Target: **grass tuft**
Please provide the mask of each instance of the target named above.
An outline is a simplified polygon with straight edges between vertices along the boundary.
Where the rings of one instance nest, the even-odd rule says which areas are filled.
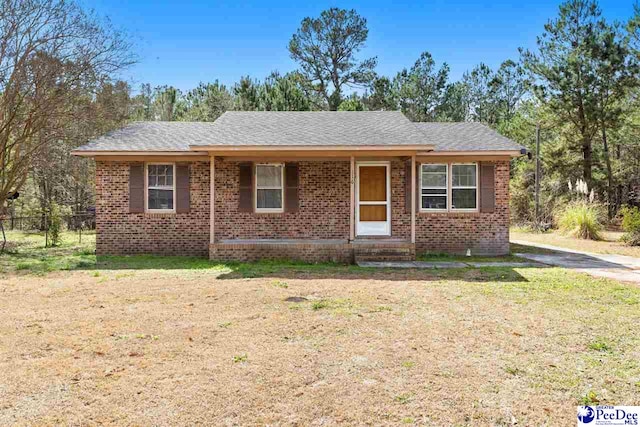
[[[613,349],[611,344],[602,339],[599,339],[589,344],[588,348],[595,351],[604,352],[612,352]]]
[[[248,357],[247,354],[244,354],[240,355],[234,355],[232,359],[233,361],[233,363],[241,363],[246,362],[248,361]]]
[[[276,280],[272,282],[272,285],[276,287],[285,289],[289,287],[289,285],[284,281],[278,280]]]
[[[311,308],[315,311],[323,309],[329,307],[329,303],[325,300],[320,300],[312,303]]]
[[[412,395],[408,393],[407,393],[396,396],[394,399],[397,402],[404,405],[410,402],[412,398]]]
[[[504,368],[505,372],[513,376],[520,376],[524,373],[520,368],[508,366]]]
[[[583,396],[579,399],[579,405],[583,406],[587,406],[596,405],[601,402],[599,398],[598,398],[596,393],[591,390],[588,392]]]
[[[561,232],[566,235],[581,239],[592,240],[602,240],[602,236],[603,224],[602,225],[603,211],[599,205],[592,203],[580,202],[576,202],[568,205],[560,214],[558,218],[558,225]]]

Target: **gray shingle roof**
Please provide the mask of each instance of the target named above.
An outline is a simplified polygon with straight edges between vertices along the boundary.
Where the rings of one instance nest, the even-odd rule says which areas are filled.
[[[402,145],[423,145],[424,141],[421,134],[402,113],[394,111],[364,112],[227,112],[216,121],[209,139],[208,145],[221,145],[244,146],[248,145],[275,146],[358,146],[367,145],[371,146]]]
[[[520,146],[486,126],[476,123],[412,123],[400,112],[388,111],[384,112],[227,112],[214,122],[137,122],[102,136],[77,149],[76,151],[152,151],[172,152],[189,151],[191,146],[315,146],[319,147],[346,146],[423,146],[428,149],[435,145],[436,151],[472,151],[521,150]]]
[[[189,145],[200,142],[210,133],[214,123],[210,122],[136,122],[119,129],[108,133],[76,149],[76,151],[165,151],[170,152],[189,151]]]
[[[425,145],[424,136],[402,113],[391,111],[381,112],[226,112],[213,123],[195,122],[138,122],[116,131],[107,134],[81,147],[76,151],[180,151],[189,150],[189,146],[352,146]]]
[[[512,151],[525,149],[524,147],[501,135],[497,132],[484,124],[473,122],[418,122],[413,124],[422,131],[426,138],[424,143],[435,145],[435,151],[501,151],[505,150]]]

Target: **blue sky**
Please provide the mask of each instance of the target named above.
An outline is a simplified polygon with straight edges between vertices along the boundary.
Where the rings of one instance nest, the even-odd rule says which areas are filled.
[[[245,2],[240,1],[84,0],[84,4],[101,15],[107,15],[117,27],[127,30],[134,40],[140,61],[122,76],[136,88],[147,81],[153,86],[167,84],[185,91],[196,86],[198,82],[218,80],[230,86],[245,74],[261,80],[273,70],[285,72],[295,69],[296,65],[289,57],[287,47],[290,38],[304,17],[319,15],[322,10],[334,6],[355,10],[368,20],[369,37],[360,57],[378,56],[378,73],[391,76],[403,68],[411,66],[424,50],[431,52],[437,63],[447,62],[451,69],[450,79],[455,80],[481,61],[494,68],[507,58],[518,59],[518,47],[533,47],[547,20],[556,16],[559,2],[521,0],[512,2],[501,0],[483,2],[443,0],[427,1],[383,1],[377,0],[342,2],[263,1]],[[613,20],[626,20],[633,12],[633,0],[607,0],[599,3],[605,16]]]

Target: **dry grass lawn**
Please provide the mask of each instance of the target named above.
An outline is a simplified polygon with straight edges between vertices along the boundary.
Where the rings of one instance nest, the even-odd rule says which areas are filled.
[[[580,402],[640,405],[640,288],[555,269],[467,269],[444,271],[379,271],[342,267],[279,269],[275,267],[254,274],[240,268],[182,269],[174,261],[166,271],[143,266],[129,270],[106,263],[93,269],[33,274],[27,271],[12,271],[0,276],[0,424],[239,425],[489,425],[576,425],[576,407]],[[293,296],[305,298],[296,302],[286,301]]]
[[[640,246],[629,246],[620,241],[623,232],[607,231],[602,232],[603,240],[599,241],[584,240],[562,235],[561,233],[555,231],[544,233],[538,233],[524,232],[517,230],[511,230],[510,235],[511,240],[521,240],[534,243],[541,243],[571,249],[603,254],[615,254],[636,257],[640,257]]]

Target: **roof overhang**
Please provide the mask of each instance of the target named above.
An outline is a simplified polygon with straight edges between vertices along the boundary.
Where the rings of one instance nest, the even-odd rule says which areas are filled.
[[[417,152],[417,156],[427,156],[431,157],[438,156],[446,157],[457,156],[500,156],[519,157],[527,154],[527,150],[523,149],[521,150],[492,150],[454,151],[421,151]]]
[[[326,145],[320,146],[298,145],[279,145],[275,146],[253,145],[232,146],[226,145],[190,145],[191,150],[214,152],[236,152],[259,151],[263,152],[298,151],[311,152],[342,151],[378,151],[382,152],[387,151],[430,151],[436,148],[432,145],[426,145],[422,144],[420,145]]]
[[[191,145],[191,151],[137,151],[115,150],[92,151],[86,150],[75,150],[70,153],[75,156],[88,157],[166,157],[201,158],[210,156],[239,157],[257,156],[266,157],[305,157],[309,158],[318,157],[326,158],[352,156],[400,156],[415,155],[419,157],[482,157],[486,156],[517,157],[528,154],[526,150],[485,150],[463,151],[433,151],[433,146],[422,145],[416,146],[407,145],[371,146],[259,146],[201,146]]]
[[[70,153],[76,156],[86,157],[107,156],[183,156],[187,157],[202,156],[207,156],[208,152],[188,151],[137,151],[115,150],[89,151],[90,150],[75,150]]]

